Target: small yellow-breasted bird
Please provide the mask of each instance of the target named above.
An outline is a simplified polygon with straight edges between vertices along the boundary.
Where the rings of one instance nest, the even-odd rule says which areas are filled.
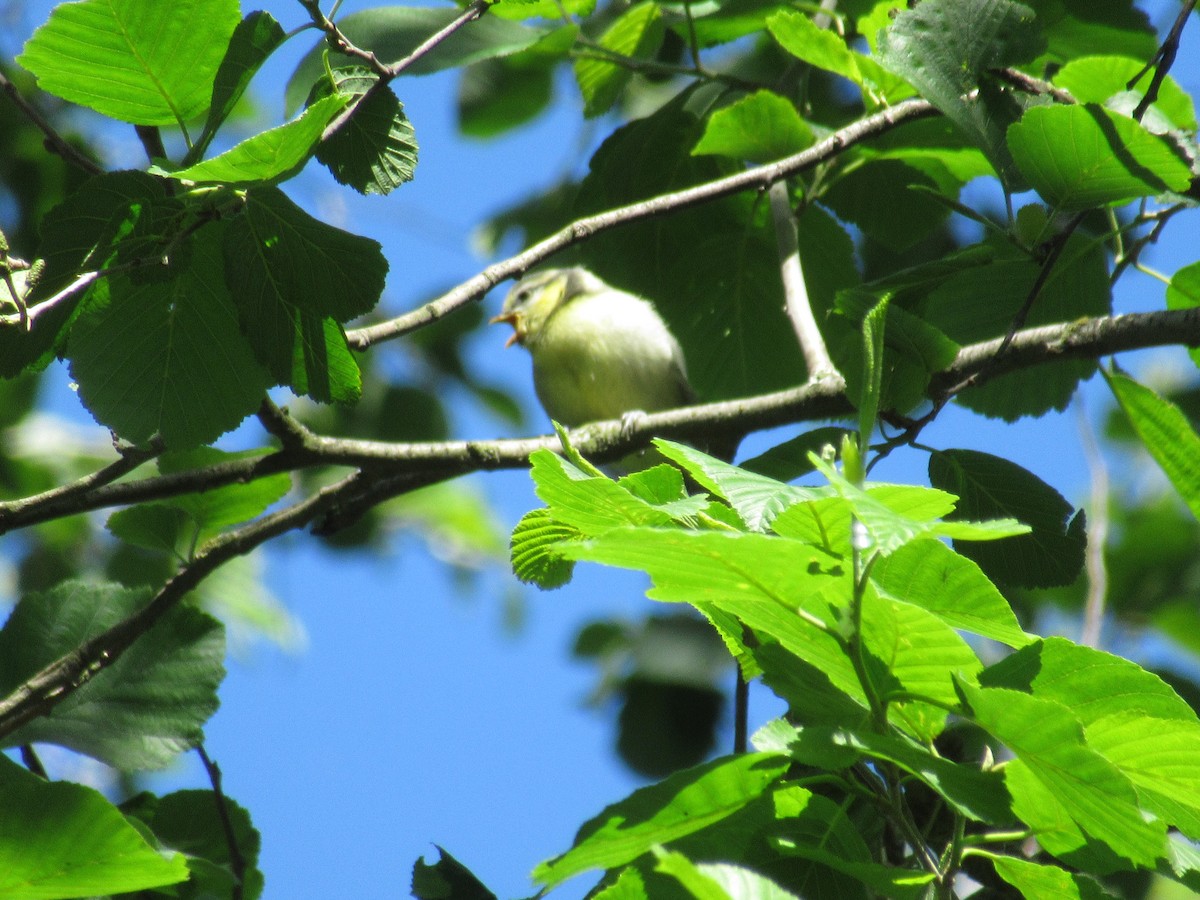
[[[649,301],[612,287],[582,267],[543,270],[523,277],[506,296],[501,313],[490,321],[510,323],[515,331],[505,346],[519,342],[532,356],[535,389],[542,405],[551,418],[570,428],[594,421],[616,419],[631,411],[653,412],[689,404],[696,399],[687,378],[684,358],[680,345]]]

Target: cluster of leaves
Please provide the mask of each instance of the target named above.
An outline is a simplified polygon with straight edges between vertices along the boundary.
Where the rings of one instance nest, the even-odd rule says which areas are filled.
[[[80,543],[80,513],[112,504],[100,490],[154,458],[156,470],[106,523],[119,545],[102,584],[44,576],[45,590],[28,590],[0,634],[0,747],[54,742],[126,770],[154,768],[199,742],[222,676],[223,626],[183,596],[216,567],[323,510],[329,464],[355,465],[369,490],[346,493],[358,510],[460,471],[407,442],[446,436],[443,408],[428,388],[387,384],[354,352],[372,341],[346,325],[376,308],[388,267],[378,245],[305,213],[279,187],[315,157],[344,186],[385,195],[415,176],[417,142],[394,86],[399,75],[462,67],[459,118],[464,135],[489,137],[525,123],[548,107],[559,66],[572,68],[587,118],[625,114],[577,182],[558,184],[488,223],[494,246],[516,231],[529,244],[581,218],[659,197],[655,210],[557,244],[612,282],[654,298],[687,350],[695,388],[704,399],[760,394],[806,381],[780,280],[776,227],[763,199],[730,189],[699,206],[672,193],[785,164],[757,186],[787,177],[807,295],[858,419],[856,433],[818,429],[737,468],[671,442],[658,447],[673,462],[612,482],[572,451],[532,455],[533,480],[546,507],[523,518],[512,538],[516,574],[545,588],[568,581],[576,560],[647,571],[653,599],[690,605],[706,620],[747,678],[760,678],[789,708],[755,736],[755,750],[679,772],[611,807],[582,829],[573,848],[534,873],[547,888],[587,870],[603,870],[605,896],[952,896],[958,877],[1032,897],[1095,896],[1133,874],[1155,873],[1200,889],[1200,783],[1192,765],[1200,740],[1197,713],[1155,674],[1099,650],[1027,633],[1008,598],[1076,583],[1084,560],[1085,521],[1055,490],[1006,459],[963,449],[930,451],[928,488],[867,482],[869,463],[907,442],[950,400],[1007,421],[1066,407],[1100,350],[947,384],[943,374],[973,348],[1007,343],[1020,327],[1106,317],[1118,282],[1173,217],[1193,207],[1197,122],[1191,98],[1166,74],[1180,39],[1176,29],[1165,48],[1133,3],[1088,4],[1080,0],[848,0],[814,14],[779,2],[478,1],[464,8],[381,8],[329,21],[313,0],[298,5],[322,39],[299,63],[287,90],[292,120],[227,147],[230,118],[258,70],[288,39],[270,13],[242,15],[235,0],[85,0],[57,7],[17,59],[45,93],[136,127],[151,160],[145,171],[110,172],[60,145],[91,178],[58,178],[53,194],[17,197],[27,216],[0,246],[0,366],[6,427],[27,415],[31,379],[55,358],[66,360],[84,406],[122,442],[119,461],[83,460],[77,472],[5,458],[0,526],[40,508],[61,549]],[[254,897],[262,890],[250,817],[217,789],[111,803],[83,786],[47,782],[0,756],[0,894],[31,897],[100,895],[147,889]],[[1193,513],[1200,515],[1200,440],[1179,408],[1116,371],[1106,376],[1127,418]],[[506,399],[472,379],[457,342],[481,317],[458,309],[449,328],[411,338],[433,368],[500,410]],[[315,402],[372,409],[369,418],[334,408],[303,419],[344,436],[388,439],[394,459],[376,444],[322,443],[263,399],[275,385]],[[417,868],[413,889],[426,898],[486,891],[449,856]],[[232,456],[208,446],[256,411],[280,444]],[[1165,305],[1179,312],[1200,304],[1195,265],[1171,277]],[[981,175],[995,179],[999,210],[963,203],[961,188]],[[392,462],[410,479],[371,496],[370,483]],[[414,521],[435,522],[443,495],[409,508]],[[903,432],[872,447],[881,420]],[[1163,597],[1164,623],[1189,608]],[[1012,196],[1033,189],[1039,198],[1014,211]],[[822,487],[788,484],[814,470]],[[954,213],[978,230],[949,228]]]

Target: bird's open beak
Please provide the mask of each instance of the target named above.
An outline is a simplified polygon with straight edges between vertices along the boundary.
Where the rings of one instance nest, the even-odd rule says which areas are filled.
[[[492,324],[503,323],[511,325],[513,329],[513,333],[508,339],[505,344],[505,349],[509,348],[515,343],[519,343],[523,341],[525,335],[521,327],[520,317],[512,312],[499,314],[490,319],[488,324]]]

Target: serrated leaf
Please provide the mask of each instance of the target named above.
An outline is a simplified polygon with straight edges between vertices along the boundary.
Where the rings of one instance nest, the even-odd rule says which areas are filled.
[[[124,770],[160,768],[203,739],[202,725],[218,707],[216,691],[224,675],[224,635],[220,622],[186,605],[171,611],[114,662],[56,705],[52,712],[28,723],[4,739],[4,747],[42,741],[68,747]],[[81,582],[64,582],[48,592],[29,594],[19,602],[0,634],[0,694],[7,694],[43,667],[140,609],[149,598],[149,591],[126,589],[114,584],[88,585]]]
[[[430,7],[384,6],[354,12],[337,18],[338,29],[355,45],[371,49],[380,60],[390,64],[405,58],[422,43],[460,16],[461,10],[456,6]],[[449,68],[457,68],[486,59],[508,55],[529,47],[547,33],[546,29],[528,27],[494,16],[487,15],[460,29],[403,71],[405,75],[423,75]],[[323,58],[329,47],[322,38],[304,57],[288,80],[285,95],[285,106],[289,114],[300,106],[324,71]],[[355,63],[359,60],[332,56],[330,64]]]
[[[579,530],[556,521],[547,509],[536,509],[526,514],[514,527],[511,544],[511,561],[514,574],[522,581],[534,584],[544,590],[560,587],[570,581],[574,567],[571,561],[563,559],[554,549],[561,541],[579,539]]]
[[[813,66],[842,76],[860,85],[863,81],[857,60],[859,56],[847,46],[844,40],[831,29],[818,27],[809,16],[794,10],[784,10],[771,15],[767,20],[767,27],[772,36],[793,56]]]
[[[1200,519],[1200,438],[1180,409],[1148,388],[1117,372],[1105,372],[1105,377],[1116,398],[1149,452],[1163,470],[1179,495],[1195,516]]]
[[[654,583],[647,596],[660,601],[690,603],[712,619],[712,611],[735,617],[747,626],[778,641],[786,650],[821,670],[836,688],[856,700],[862,698],[862,687],[836,630],[838,610],[844,609],[851,594],[849,567],[841,559],[800,541],[759,534],[686,530],[675,528],[613,528],[587,540],[561,546],[564,557],[647,572]]]
[[[679,465],[702,487],[727,501],[752,531],[764,531],[779,513],[795,503],[819,498],[827,493],[819,489],[795,487],[732,465],[686,445],[662,439],[655,439],[654,443],[661,454]]]
[[[819,453],[824,446],[839,446],[848,430],[834,426],[827,426],[808,431],[773,447],[757,456],[740,462],[738,468],[782,482],[787,482],[813,471],[813,466],[809,458],[809,453]]]
[[[212,138],[237,105],[255,74],[270,55],[282,44],[286,37],[281,26],[269,12],[255,11],[250,13],[238,24],[231,37],[223,58],[214,78],[211,102],[203,133],[185,157],[185,164],[190,164],[202,156]]]
[[[810,458],[816,468],[829,480],[830,484],[849,505],[854,517],[860,521],[870,535],[872,552],[885,557],[907,543],[921,536],[945,536],[968,540],[987,541],[1023,534],[1027,528],[1010,518],[997,518],[992,521],[970,522],[935,522],[932,517],[915,517],[902,507],[895,506],[876,493],[853,484],[828,463],[813,454]],[[937,501],[948,496],[946,492],[913,487],[906,492],[910,494],[924,493]]]
[[[414,864],[411,885],[411,893],[418,900],[496,900],[496,895],[489,890],[475,874],[440,846],[434,845],[438,853],[438,860],[432,864],[426,863],[424,858],[418,858]]]
[[[45,269],[35,288],[24,298],[30,307],[71,285],[79,275],[146,256],[160,257],[166,238],[167,224],[180,209],[178,201],[167,197],[160,180],[141,172],[114,172],[90,178],[60,204],[49,211],[41,221],[39,255],[46,263]],[[11,378],[27,367],[46,366],[54,352],[61,353],[71,318],[99,285],[91,284],[37,317],[30,332],[20,328],[0,328],[0,377]]]
[[[297,174],[315,150],[325,127],[349,102],[349,97],[334,94],[323,99],[308,108],[298,119],[255,135],[216,157],[170,173],[170,177],[183,181],[196,182],[209,181],[237,185],[283,181]]]
[[[875,428],[881,397],[883,376],[886,317],[890,298],[886,296],[875,304],[863,319],[863,375],[860,383],[861,389],[856,404],[858,411],[858,446],[865,452]]]
[[[365,68],[354,67],[334,70],[334,87],[326,81],[318,82],[314,92],[319,96],[332,90],[358,104],[351,119],[317,147],[316,157],[341,183],[349,185],[362,194],[386,194],[413,178],[417,161],[417,145],[413,127],[404,112],[403,107],[389,85],[376,90],[364,100],[360,100],[376,82],[377,78]]]
[[[181,0],[169,4],[145,3],[140,0],[84,0],[56,5],[47,22],[36,31],[16,61],[37,76],[41,89],[116,119],[142,125],[183,124],[208,109],[214,79],[240,17],[237,0]]]
[[[1026,900],[1099,900],[1112,896],[1095,881],[1081,874],[1068,872],[1056,866],[1042,864],[1015,857],[998,855],[990,857],[997,874],[1020,892]]]
[[[960,685],[974,720],[1011,750],[1034,778],[1056,797],[1077,827],[1135,865],[1152,867],[1166,852],[1165,825],[1160,821],[1147,821],[1142,815],[1133,786],[1120,770],[1085,744],[1081,727],[1066,705],[1010,690]]]
[[[1006,335],[1018,310],[1022,309],[1039,277],[1040,265],[1028,256],[991,241],[968,251],[958,270],[931,290],[922,301],[923,317],[962,345]],[[1026,327],[1110,314],[1112,297],[1107,258],[1096,243],[1076,233],[1068,241],[1027,316]],[[1006,374],[959,394],[959,403],[984,414],[1012,421],[1024,415],[1041,415],[1052,409],[1065,410],[1080,381],[1096,369],[1092,360],[1064,360]],[[985,264],[965,264],[977,255],[992,254]]]
[[[914,155],[903,158],[870,159],[837,173],[822,194],[822,201],[842,219],[853,223],[892,252],[906,251],[944,227],[950,211],[949,202],[954,202],[963,184],[939,159]]]
[[[713,112],[705,126],[703,135],[691,152],[695,155],[719,155],[761,163],[776,160],[800,151],[811,145],[814,141],[812,130],[800,116],[790,101],[769,91],[760,90]]]
[[[97,419],[133,443],[142,444],[157,434],[170,449],[186,449],[210,442],[233,428],[260,405],[270,380],[240,333],[234,300],[225,289],[224,261],[219,247],[224,226],[212,223],[193,237],[187,254],[170,279],[136,283],[126,277],[111,277],[98,284],[71,330],[66,355],[82,401]]]
[[[698,900],[728,900],[733,897],[742,900],[798,900],[797,896],[770,879],[749,868],[727,863],[694,863],[681,853],[665,851],[655,847],[655,869],[676,879],[685,889],[689,896]]]
[[[1135,86],[1136,96],[1140,98],[1149,82],[1152,73],[1144,71],[1144,64],[1141,60],[1126,56],[1106,55],[1071,59],[1054,74],[1052,83],[1069,91],[1077,102],[1101,104],[1129,90],[1128,85],[1135,76],[1142,75],[1143,80]],[[1193,100],[1169,74],[1161,83],[1157,97],[1150,109],[1157,108],[1172,121],[1175,127],[1193,131],[1197,124]]]
[[[949,450],[932,453],[929,463],[930,483],[959,496],[959,502],[953,518],[979,519],[1010,517],[1029,526],[1030,533],[997,543],[956,545],[958,551],[976,563],[991,579],[1000,583],[1030,587],[1045,587],[1072,583],[1082,568],[1086,546],[1085,522],[1082,511],[1076,512],[1058,492],[1027,470],[1001,457],[970,450]]]
[[[1180,268],[1172,277],[1166,291],[1166,300],[1168,309],[1186,309],[1200,306],[1200,261]],[[1188,352],[1196,366],[1200,366],[1200,349],[1189,347]]]
[[[672,775],[657,784],[638,790],[624,800],[611,806],[582,826],[573,848],[560,856],[539,865],[532,874],[535,880],[549,888],[575,875],[593,868],[612,869],[632,861],[655,846],[665,844],[716,823],[742,808],[766,791],[787,769],[788,757],[778,754],[750,753],[721,759]]]
[[[13,900],[55,900],[59,898],[117,894],[177,884],[188,879],[186,860],[182,854],[161,855],[97,790],[65,781],[47,782],[0,754],[0,792],[6,800],[0,807],[0,895]]]
[[[224,244],[227,282],[238,303],[243,326],[256,353],[277,381],[321,401],[354,402],[362,389],[357,365],[347,346],[340,324],[373,308],[381,293],[388,266],[377,242],[342,231],[310,217],[275,187],[255,190],[248,195],[244,213],[230,223]]]
[[[1002,181],[1013,187],[1017,173],[1004,138],[1005,127],[1017,118],[1020,109],[1011,96],[993,89],[988,79],[990,70],[1029,61],[1039,54],[1045,45],[1031,8],[1008,0],[929,0],[899,12],[878,41],[878,57],[889,70],[904,77],[961,129],[988,157]]]
[[[142,548],[166,553],[175,558],[184,559],[194,526],[189,530],[190,521],[185,511],[163,504],[152,503],[138,505],[114,512],[106,522],[106,528],[119,539]]]
[[[560,523],[574,528],[584,535],[598,534],[610,529],[630,525],[670,525],[674,521],[669,514],[645,502],[606,477],[585,474],[569,462],[548,450],[539,450],[530,456],[531,472],[539,498],[549,506],[550,515]]]
[[[971,560],[954,552],[937,540],[922,539],[911,542],[887,557],[877,560],[871,571],[871,579],[879,589],[891,597],[915,604],[933,613],[951,626],[1016,647],[1024,646],[1035,639],[1023,632],[1013,611],[1003,596]]]
[[[234,896],[235,885],[246,900],[253,900],[262,894],[263,876],[257,865],[261,839],[246,810],[227,795],[221,796],[220,805],[211,790],[180,790],[159,798],[143,794],[122,805],[125,814],[145,823],[163,846],[187,854],[191,876],[188,884],[180,890],[179,896],[188,900],[227,895]],[[239,858],[241,882],[235,880],[229,837],[225,829],[226,822],[231,830]]]
[[[604,49],[625,57],[648,58],[658,49],[664,34],[661,9],[657,3],[642,2],[635,4],[621,14],[600,38],[599,43]],[[630,68],[604,60],[602,53],[596,58],[578,58],[573,68],[584,100],[584,115],[588,118],[596,117],[608,111],[616,101],[632,76]]]
[[[1093,104],[1078,106],[1058,106],[1029,109],[1008,131],[1008,145],[1019,168],[1042,197],[1059,210],[1070,211],[1121,203],[1166,192],[1186,190],[1191,181],[1191,169],[1173,150],[1169,143],[1130,118]]]

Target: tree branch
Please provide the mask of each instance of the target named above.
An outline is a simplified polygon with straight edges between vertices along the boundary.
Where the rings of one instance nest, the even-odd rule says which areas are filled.
[[[780,262],[781,280],[784,288],[786,308],[805,359],[809,378],[818,379],[829,376],[840,376],[829,354],[819,327],[813,313],[803,272],[799,249],[796,219],[792,210],[786,182],[780,181],[772,185],[768,192]]]
[[[0,86],[27,119],[45,135],[47,145],[64,160],[91,175],[103,174],[103,168],[95,162],[85,156],[59,133],[55,129],[20,93],[15,86],[0,69]]]
[[[249,459],[239,459],[187,471],[110,484],[129,463],[121,461],[60,489],[0,504],[0,534],[63,516],[177,496],[292,471],[335,465],[369,469],[358,487],[369,482],[375,504],[417,486],[473,472],[527,467],[529,454],[540,449],[560,449],[555,435],[514,439],[399,443],[326,437],[305,432],[302,444]],[[1119,352],[1169,345],[1200,346],[1200,308],[1129,314],[1030,328],[1013,335],[1003,356],[996,356],[1004,337],[963,347],[951,366],[933,376],[927,394],[931,398],[947,397],[947,392],[974,375],[977,384],[1019,369],[1067,358],[1096,359]],[[743,436],[752,431],[800,422],[826,420],[850,415],[854,411],[840,382],[827,380],[762,395],[653,413],[628,421],[617,420],[588,424],[571,432],[573,444],[581,453],[599,462],[615,460],[646,445],[652,437],[673,435],[695,439],[715,435]],[[345,508],[364,509],[373,504],[351,499],[349,488],[337,501]],[[340,517],[331,515],[328,527],[332,530]]]
[[[497,284],[509,278],[524,274],[528,269],[553,255],[602,231],[683,209],[749,190],[764,191],[776,182],[828,160],[850,147],[870,138],[883,134],[904,123],[941,114],[931,104],[921,99],[910,99],[866,117],[839,130],[806,150],[773,163],[757,166],[726,177],[579,219],[519,254],[489,266],[480,273],[438,298],[415,310],[382,323],[347,331],[346,338],[353,349],[362,350],[378,342],[396,338],[427,325],[463,306],[481,298]]]
[[[289,507],[215,538],[161,588],[145,607],[51,663],[23,683],[0,702],[0,738],[5,737],[36,717],[48,714],[56,705],[118,659],[138,638],[149,630],[205,578],[223,564],[288,531],[304,526],[337,500],[339,493],[351,484],[353,475]]]

